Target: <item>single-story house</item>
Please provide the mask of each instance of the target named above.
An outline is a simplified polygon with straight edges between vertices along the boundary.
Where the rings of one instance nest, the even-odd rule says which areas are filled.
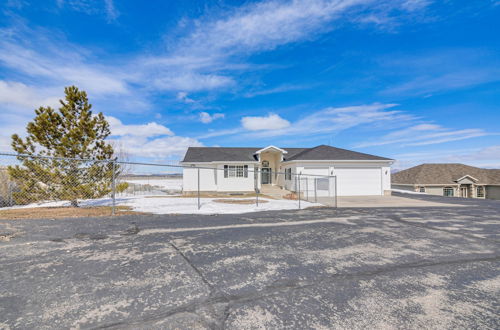
[[[198,187],[198,170],[200,174],[200,190],[215,192],[251,192],[269,186],[274,186],[291,191],[297,191],[299,183],[308,185],[318,184],[314,178],[326,178],[326,183],[336,187],[326,187],[326,191],[331,195],[332,189],[336,189],[338,196],[371,195],[383,195],[390,192],[392,159],[367,154],[325,145],[321,145],[310,148],[281,148],[274,146],[259,148],[207,147],[189,147],[181,164],[184,166],[183,173],[183,191],[187,193],[197,191]],[[329,180],[334,176],[336,180]],[[324,179],[321,185],[325,185]]]
[[[471,198],[484,198],[500,200],[500,169],[487,169],[479,168],[462,164],[422,164],[393,174],[392,181],[392,188],[443,196]]]

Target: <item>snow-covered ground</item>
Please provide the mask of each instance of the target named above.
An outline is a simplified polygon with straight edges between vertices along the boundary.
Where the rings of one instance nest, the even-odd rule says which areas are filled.
[[[180,191],[182,190],[182,178],[142,178],[138,179],[134,178],[124,179],[126,182],[139,185],[148,185],[156,187],[167,190]]]
[[[129,196],[116,198],[116,204],[120,206],[130,206],[134,211],[157,214],[237,214],[260,211],[279,210],[298,209],[298,201],[288,200],[276,200],[259,198],[259,201],[268,201],[265,203],[259,203],[258,207],[254,204],[232,204],[222,203],[213,201],[219,199],[233,199],[233,198],[201,198],[201,208],[198,210],[197,198],[153,196]],[[70,201],[58,201],[54,202],[35,203],[22,206],[16,206],[9,208],[1,208],[4,209],[29,208],[42,207],[55,207],[70,206]],[[113,201],[109,198],[103,198],[92,200],[83,200],[79,202],[82,207],[101,206],[110,206]],[[301,207],[304,208],[315,206],[323,206],[320,204],[301,201]],[[234,198],[236,200],[249,200],[254,201],[254,198]]]

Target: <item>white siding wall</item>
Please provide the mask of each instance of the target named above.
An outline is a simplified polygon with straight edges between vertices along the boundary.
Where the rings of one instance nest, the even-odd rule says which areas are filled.
[[[292,191],[296,190],[296,184],[295,175],[301,173],[333,175],[337,175],[336,168],[341,168],[342,175],[350,171],[351,177],[355,177],[357,168],[362,173],[363,169],[374,169],[371,171],[364,171],[364,175],[371,172],[373,177],[368,178],[366,184],[370,186],[365,189],[362,188],[364,182],[357,183],[360,187],[355,194],[361,195],[365,194],[370,195],[376,194],[381,196],[385,190],[390,190],[391,185],[390,168],[389,164],[365,163],[337,163],[302,162],[298,163],[282,164],[279,171],[284,172],[287,168],[292,168],[292,176],[291,180],[284,180],[284,176],[278,176],[278,183],[286,189]],[[214,169],[200,169],[200,191],[239,192],[253,192],[255,188],[254,179],[254,168],[255,164],[236,163],[226,164],[221,163],[216,165],[207,164],[202,167],[211,167]],[[184,168],[183,173],[183,191],[188,192],[197,190],[197,168]],[[248,165],[248,178],[240,177],[224,178],[224,165]],[[338,177],[337,182],[339,192],[339,196],[346,195],[345,192],[353,193],[346,190],[341,187],[342,179]],[[260,189],[260,174],[257,181]],[[376,183],[379,191],[374,191]]]
[[[284,187],[285,189],[290,191],[294,191],[295,189],[295,182],[296,166],[293,164],[287,164],[289,165],[282,166],[281,172],[285,172],[286,169],[291,168],[291,174],[292,172],[291,180],[284,180],[284,178],[283,177]]]
[[[385,166],[383,167],[382,168],[382,184],[384,192],[386,192],[390,191],[391,187],[391,170],[390,166]]]
[[[253,170],[254,164],[243,164],[245,163],[238,164],[232,163],[229,165],[248,165],[248,178],[240,177],[232,177],[224,178],[224,164],[219,164],[218,167],[217,187],[217,191],[222,192],[232,192],[230,191],[239,192],[253,192],[255,188],[254,187],[254,174]]]
[[[208,169],[206,168],[200,169],[200,191],[217,191],[216,178],[216,166],[208,164],[209,165],[201,165],[204,167],[213,167],[213,169]],[[183,192],[188,192],[197,191],[198,187],[198,168],[183,168]]]

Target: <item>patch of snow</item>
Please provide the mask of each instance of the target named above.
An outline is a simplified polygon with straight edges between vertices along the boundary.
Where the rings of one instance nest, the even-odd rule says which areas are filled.
[[[286,200],[277,200],[261,198],[259,200],[267,201],[267,203],[261,203],[258,207],[254,204],[231,204],[214,202],[214,199],[221,199],[219,198],[200,198],[201,208],[198,210],[197,198],[171,197],[152,197],[150,198],[136,198],[128,199],[119,205],[130,206],[134,211],[158,214],[237,214],[262,211],[296,209],[298,208],[298,201]],[[301,201],[301,207],[304,208],[315,206],[323,206],[320,204]],[[238,198],[238,200],[245,200],[244,198]],[[255,199],[251,198],[246,200],[250,200],[254,201]]]
[[[198,210],[197,198],[189,197],[139,196],[127,196],[116,198],[116,206],[129,206],[135,211],[140,212],[158,214],[239,214],[252,212],[276,210],[298,209],[298,201],[294,200],[278,200],[263,198],[259,198],[259,201],[266,201],[266,203],[262,203],[257,206],[254,204],[231,204],[215,202],[214,200],[221,198],[200,198],[201,208]],[[42,207],[62,207],[71,206],[70,201],[52,201],[48,202],[33,203],[26,205],[3,208],[3,210],[10,209],[35,208]],[[78,204],[82,207],[112,206],[112,198],[101,198],[90,200],[80,200]],[[317,203],[312,203],[305,201],[301,201],[301,207],[305,208],[324,205]],[[256,200],[253,198],[237,198],[237,200]]]

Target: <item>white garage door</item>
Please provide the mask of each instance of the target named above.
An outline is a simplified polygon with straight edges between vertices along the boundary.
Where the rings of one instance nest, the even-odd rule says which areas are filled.
[[[333,196],[334,192],[334,179],[329,179],[329,167],[306,167],[302,170],[301,183],[301,189],[306,195],[307,193],[312,197],[315,193],[317,197],[329,196]]]
[[[382,183],[381,168],[343,168],[335,167],[334,175],[337,175],[339,196],[374,195],[382,195]]]

